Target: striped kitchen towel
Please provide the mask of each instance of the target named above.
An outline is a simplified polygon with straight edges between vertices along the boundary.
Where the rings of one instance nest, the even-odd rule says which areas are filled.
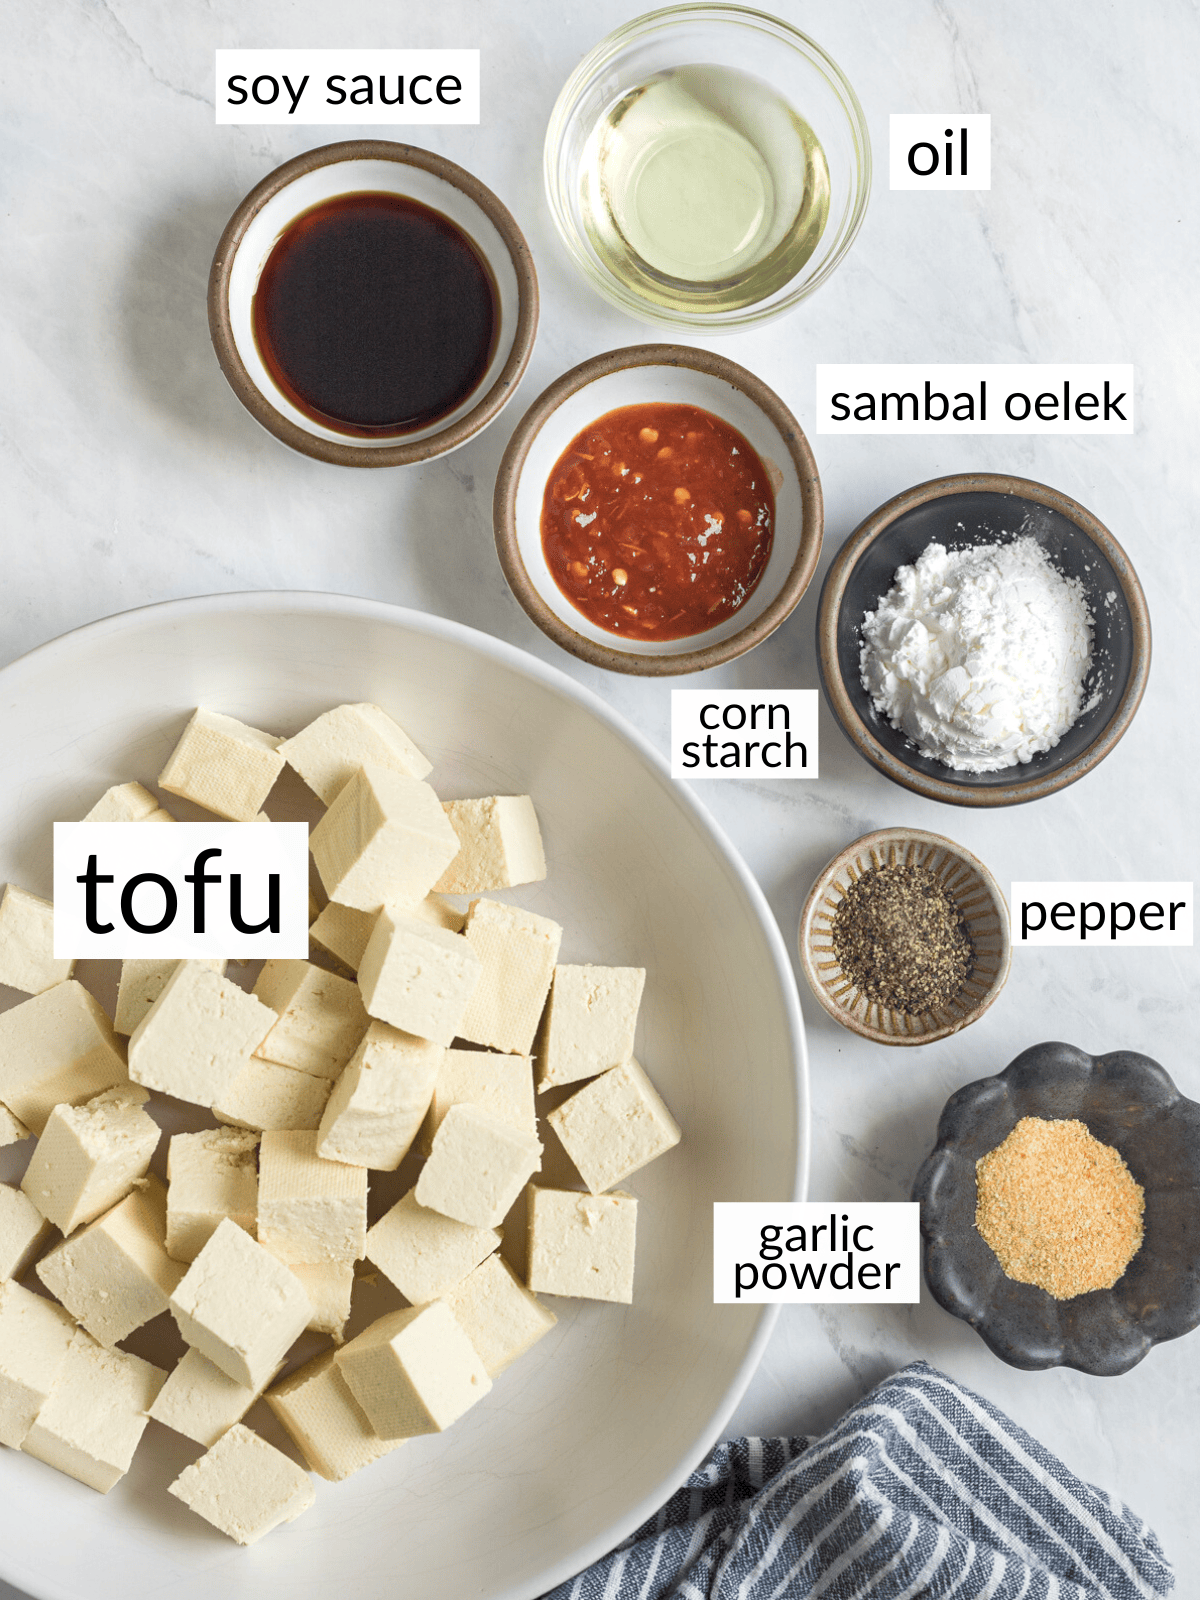
[[[877,1386],[819,1439],[742,1439],[722,1443],[659,1512],[618,1549],[542,1600],[938,1600],[1144,1600],[1171,1592],[1174,1575],[1151,1529],[1124,1505],[1074,1476],[1056,1457],[983,1398],[919,1361]]]

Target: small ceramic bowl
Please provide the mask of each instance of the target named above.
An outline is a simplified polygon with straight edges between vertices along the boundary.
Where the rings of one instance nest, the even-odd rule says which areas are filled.
[[[912,1198],[920,1203],[926,1282],[942,1308],[969,1323],[1001,1359],[1026,1371],[1061,1365],[1099,1375],[1117,1375],[1138,1363],[1155,1343],[1181,1336],[1200,1324],[1200,1105],[1181,1096],[1168,1074],[1152,1059],[1124,1050],[1095,1058],[1066,1043],[1043,1043],[1024,1051],[1001,1074],[966,1085],[950,1098],[940,1118],[936,1146],[917,1175]],[[1004,1141],[1022,1117],[1082,1121],[1095,1139],[1116,1149],[1145,1193],[1144,1242],[1113,1288],[1058,1301],[1038,1286],[1009,1279],[975,1226],[977,1160]]]
[[[237,397],[267,430],[300,453],[339,465],[382,467],[426,461],[456,449],[493,421],[513,394],[533,349],[538,313],[537,281],[529,248],[510,213],[489,189],[459,166],[432,152],[388,141],[360,140],[328,145],[302,154],[269,173],[241,202],[225,228],[212,263],[208,293],[209,328],[218,360]],[[387,192],[408,197],[443,215],[465,233],[487,261],[499,298],[499,332],[484,377],[454,410],[424,428],[384,436],[360,437],[320,423],[299,410],[274,382],[256,346],[251,323],[252,304],[262,270],[277,240],[298,216],[326,200],[356,192]]]
[[[818,1003],[842,1026],[879,1044],[919,1046],[961,1031],[989,1009],[1008,977],[1011,955],[1008,912],[1003,894],[993,875],[974,855],[939,835],[907,828],[877,830],[856,840],[833,859],[816,880],[803,909],[799,929],[799,956],[802,967]],[[919,1016],[896,1011],[868,998],[842,969],[834,952],[831,929],[838,905],[850,884],[870,869],[891,865],[924,867],[938,879],[956,903],[968,927],[975,948],[975,966],[959,993],[945,1006]]]
[[[749,371],[716,354],[677,345],[642,345],[610,351],[581,364],[558,379],[532,404],[513,434],[498,472],[492,511],[497,552],[508,583],[531,619],[562,648],[603,669],[648,675],[671,675],[703,670],[739,656],[764,641],[794,609],[813,577],[821,546],[824,506],[815,459],[799,424],[780,398]],[[590,422],[618,408],[652,402],[684,403],[705,409],[740,430],[763,461],[775,493],[776,517],[771,555],[756,587],[742,607],[715,627],[682,639],[657,641],[629,639],[595,626],[566,598],[549,571],[542,545],[541,514],[547,481],[565,448]]]
[[[926,482],[902,493],[871,514],[852,534],[832,564],[822,589],[818,621],[818,651],[822,685],[833,713],[861,755],[892,781],[927,798],[964,806],[989,807],[1027,802],[1062,789],[1090,772],[1112,750],[1130,725],[1147,683],[1151,652],[1150,623],[1143,591],[1128,557],[1110,532],[1084,507],[1060,492],[1033,481],[996,474],[964,474]],[[891,587],[898,567],[913,563],[931,542],[953,550],[1027,535],[1034,538],[1061,574],[1081,580],[1094,622],[1093,662],[1084,684],[1084,711],[1055,747],[1013,767],[986,773],[961,772],[924,755],[874,707],[860,677],[861,624]]]

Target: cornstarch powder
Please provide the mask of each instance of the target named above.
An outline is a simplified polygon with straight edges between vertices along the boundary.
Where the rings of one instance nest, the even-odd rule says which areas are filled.
[[[860,676],[876,707],[926,755],[960,771],[985,772],[1010,767],[1054,746],[1080,715],[1083,685],[1092,657],[1092,623],[1080,581],[1059,574],[1035,540],[1027,536],[1005,544],[984,545],[953,552],[932,542],[913,565],[899,568],[888,594],[863,619]]]

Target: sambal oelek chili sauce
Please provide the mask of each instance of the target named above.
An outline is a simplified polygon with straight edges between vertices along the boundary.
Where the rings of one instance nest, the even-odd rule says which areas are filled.
[[[672,640],[706,631],[736,612],[753,592],[768,562],[773,536],[775,499],[762,461],[740,432],[702,408],[681,404],[652,403],[620,408],[598,418],[578,435],[559,458],[547,482],[541,520],[543,549],[551,574],[566,597],[595,626],[629,637]]]

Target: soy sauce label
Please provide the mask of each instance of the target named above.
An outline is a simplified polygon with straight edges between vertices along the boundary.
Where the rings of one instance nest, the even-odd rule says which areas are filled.
[[[343,125],[352,123],[406,125],[475,124],[479,122],[479,51],[475,49],[231,49],[215,51],[215,120],[218,125],[270,124]]]

